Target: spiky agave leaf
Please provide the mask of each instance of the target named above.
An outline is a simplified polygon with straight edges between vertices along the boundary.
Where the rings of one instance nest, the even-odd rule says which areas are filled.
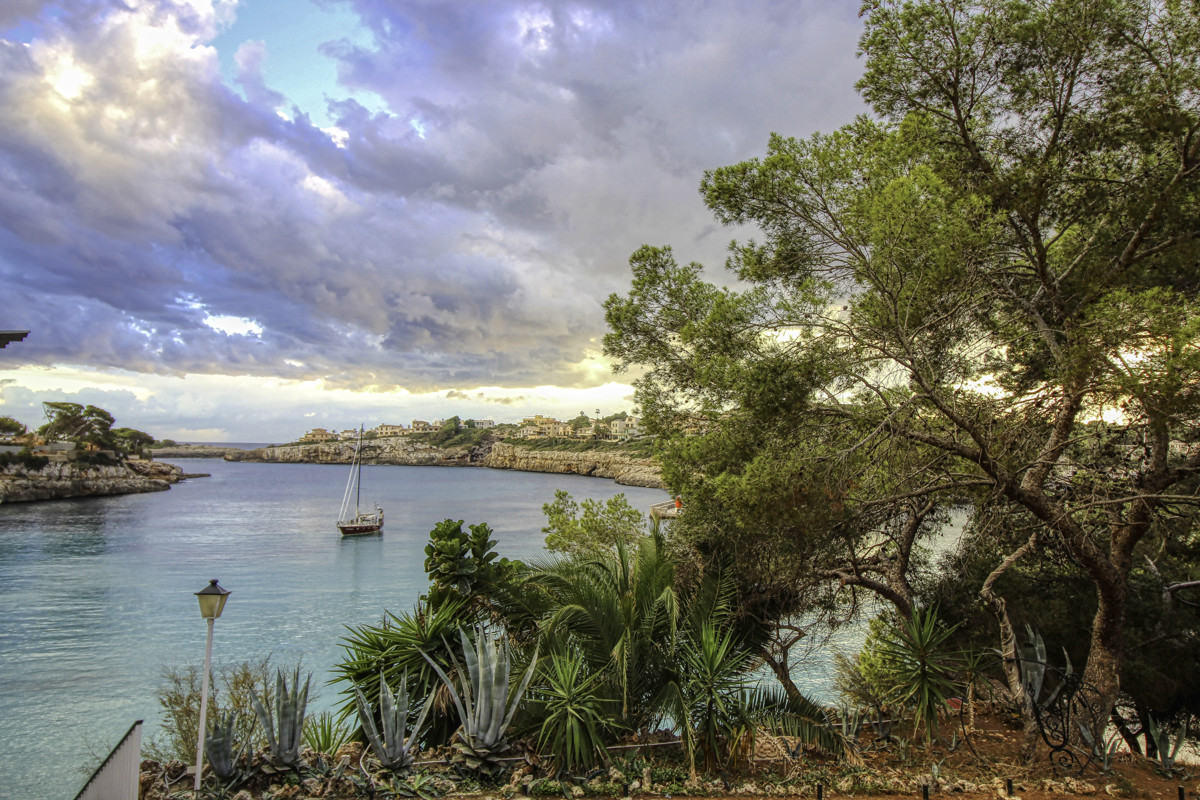
[[[356,703],[363,729],[370,745],[382,765],[387,769],[396,771],[408,769],[413,764],[412,746],[418,736],[435,697],[431,693],[418,716],[411,733],[406,738],[408,711],[407,672],[399,686],[398,699],[387,684],[384,675],[381,670],[379,693],[381,699],[380,712],[384,732],[381,737],[366,697],[356,687]]]
[[[303,741],[303,727],[311,677],[311,672],[307,675],[304,685],[300,686],[300,668],[297,664],[290,690],[281,669],[277,671],[274,719],[252,688],[252,704],[256,715],[264,728],[271,757],[271,766],[284,769],[300,767],[300,747]]]
[[[426,656],[427,661],[444,683],[459,714],[462,726],[453,745],[460,757],[457,761],[471,771],[491,774],[499,770],[498,758],[509,749],[504,735],[533,676],[537,663],[536,651],[517,689],[509,694],[511,659],[504,640],[489,643],[483,629],[477,629],[473,647],[464,629],[460,629],[464,655],[465,671],[452,656],[458,678],[457,686],[441,667]]]
[[[245,757],[249,749],[251,740],[247,735],[239,749],[236,745],[236,730],[238,715],[231,711],[223,719],[220,714],[215,715],[212,726],[205,739],[205,751],[214,774],[220,781],[227,781],[238,773],[238,765]]]

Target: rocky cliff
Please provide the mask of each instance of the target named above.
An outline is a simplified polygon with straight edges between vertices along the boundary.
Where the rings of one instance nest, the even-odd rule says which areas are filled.
[[[614,451],[563,451],[535,450],[508,443],[498,442],[493,445],[483,464],[491,468],[565,474],[574,474],[613,479],[619,484],[652,488],[664,488],[659,467],[653,459],[634,457]]]
[[[183,477],[182,470],[177,466],[151,461],[130,461],[113,465],[94,465],[63,460],[50,462],[40,469],[31,469],[17,462],[0,468],[0,504],[6,503],[164,491]]]
[[[441,448],[405,437],[367,440],[363,442],[363,463],[421,466],[469,466],[563,474],[575,474],[612,479],[621,484],[663,489],[660,472],[653,459],[633,457],[616,451],[590,451],[578,452],[534,450],[511,443],[487,440],[476,446]],[[348,441],[313,444],[280,446],[243,451],[232,451],[225,456],[226,460],[290,463],[350,463],[355,443]]]
[[[364,463],[421,466],[480,466],[486,455],[487,445],[476,448],[441,448],[422,442],[402,437],[365,440],[362,445],[362,459]],[[350,464],[356,443],[351,440],[308,444],[277,446],[241,451],[232,451],[224,456],[225,460],[282,463],[307,463]]]
[[[225,458],[229,453],[244,452],[241,448],[226,447],[209,445],[178,444],[169,446],[152,448],[150,451],[155,458]]]

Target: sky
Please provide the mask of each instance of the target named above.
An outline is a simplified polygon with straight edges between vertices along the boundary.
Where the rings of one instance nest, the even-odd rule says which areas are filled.
[[[866,110],[853,88],[860,73],[858,4],[850,0],[594,0],[543,3],[477,0],[3,0],[0,9],[0,329],[32,331],[0,352],[0,412],[35,428],[43,422],[41,402],[62,400],[105,407],[120,425],[182,441],[272,442],[293,440],[306,430],[461,417],[511,422],[536,413],[561,417],[633,410],[630,373],[616,374],[602,352],[605,298],[629,291],[629,256],[642,244],[671,245],[678,260],[702,262],[714,282],[728,280],[723,265],[729,241],[754,233],[717,225],[698,193],[704,171],[762,155],[771,132],[800,137],[837,128]]]

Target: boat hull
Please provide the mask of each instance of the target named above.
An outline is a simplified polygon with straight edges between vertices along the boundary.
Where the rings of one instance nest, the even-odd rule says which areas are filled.
[[[381,532],[383,527],[384,521],[383,511],[377,507],[374,513],[360,514],[350,519],[339,520],[336,525],[343,536],[363,535]]]
[[[372,534],[381,532],[383,527],[382,523],[339,523],[337,526],[342,536],[351,536]]]

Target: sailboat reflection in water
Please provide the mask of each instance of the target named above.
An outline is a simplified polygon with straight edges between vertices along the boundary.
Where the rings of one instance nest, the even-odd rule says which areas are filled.
[[[351,469],[338,518],[337,527],[343,536],[363,535],[382,532],[384,518],[383,510],[376,504],[373,511],[365,512],[360,511],[361,493],[361,456],[363,429],[361,425],[352,460]],[[354,513],[350,514],[352,501]]]

